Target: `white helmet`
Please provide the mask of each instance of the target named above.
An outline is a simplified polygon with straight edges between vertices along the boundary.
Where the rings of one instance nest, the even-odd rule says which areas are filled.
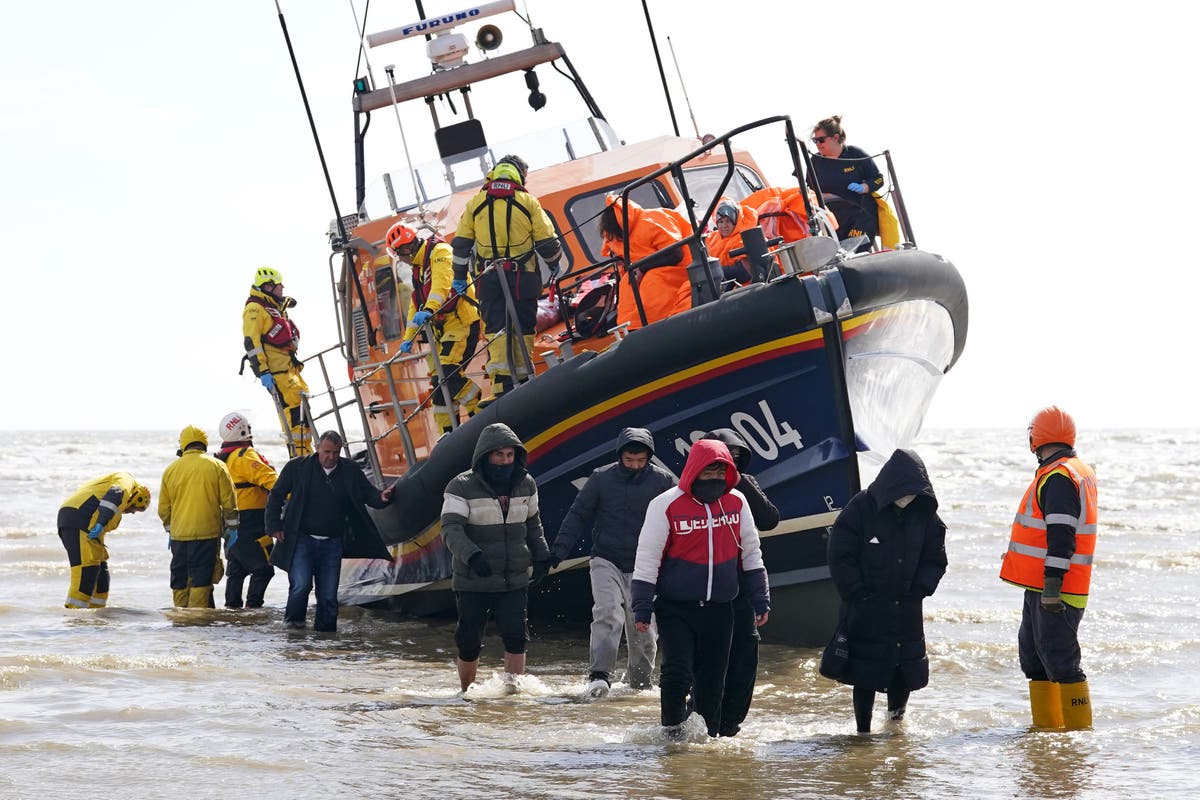
[[[251,427],[248,420],[241,414],[237,412],[232,412],[224,417],[220,422],[219,433],[223,442],[233,442],[248,441],[252,438]]]

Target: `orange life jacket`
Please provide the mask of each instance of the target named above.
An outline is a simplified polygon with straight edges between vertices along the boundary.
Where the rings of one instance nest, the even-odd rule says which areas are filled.
[[[261,337],[263,342],[277,348],[283,349],[294,348],[293,343],[299,338],[299,330],[295,323],[288,319],[280,309],[258,297],[252,296],[246,300],[246,304],[254,303],[263,307],[272,319],[272,325]]]
[[[730,251],[743,247],[742,232],[758,224],[757,206],[741,203],[739,209],[739,214],[733,230],[728,237],[723,237],[717,229],[713,231],[705,238],[705,245],[710,257],[718,258],[722,267],[732,267],[736,260],[744,259],[744,255],[736,259],[730,255]]]
[[[1004,557],[1000,575],[1003,580],[1029,589],[1040,590],[1044,587],[1044,570],[1046,566],[1068,569],[1063,579],[1062,593],[1083,596],[1088,594],[1097,534],[1097,490],[1095,472],[1076,456],[1057,459],[1039,468],[1023,498],[1012,525],[1009,548]],[[1055,471],[1067,476],[1079,490],[1080,519],[1053,514],[1045,518],[1038,499],[1038,492],[1045,479]],[[1069,560],[1047,556],[1047,524],[1068,524],[1075,528],[1075,552]]]
[[[758,216],[758,224],[762,227],[766,238],[783,237],[785,244],[805,238],[809,235],[807,214],[801,190],[797,187],[782,189],[778,187],[766,187],[748,196],[742,205],[755,208]]]

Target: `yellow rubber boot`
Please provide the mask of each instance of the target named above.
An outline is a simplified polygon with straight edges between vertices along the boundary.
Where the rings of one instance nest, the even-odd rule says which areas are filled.
[[[1029,684],[1030,702],[1033,725],[1042,728],[1062,728],[1064,725],[1062,705],[1060,697],[1060,684],[1049,681],[1031,680]]]
[[[174,607],[185,608],[188,606],[188,602],[190,591],[187,587],[182,589],[172,589]]]
[[[212,602],[213,586],[208,585],[206,586],[192,586],[188,593],[187,608],[209,608],[213,607]]]
[[[1083,681],[1078,683],[1060,684],[1062,718],[1066,728],[1072,730],[1087,728],[1092,726],[1092,713],[1088,683]]]

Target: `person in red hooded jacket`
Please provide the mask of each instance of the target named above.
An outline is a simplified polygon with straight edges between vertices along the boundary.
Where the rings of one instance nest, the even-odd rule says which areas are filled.
[[[668,208],[645,209],[632,200],[628,202],[629,253],[626,257],[623,233],[625,222],[621,198],[609,196],[599,219],[599,228],[604,241],[602,256],[624,258],[627,268],[654,254],[663,251],[631,272],[626,272],[618,297],[618,324],[628,323],[630,331],[643,326],[630,282],[637,284],[648,325],[691,308],[691,286],[687,271],[690,260],[689,250],[681,245],[672,247],[691,234],[690,224],[679,212]]]
[[[693,445],[678,485],[657,496],[648,506],[638,545],[631,589],[635,623],[641,632],[648,629],[652,612],[657,618],[660,650],[663,655],[660,683],[661,722],[669,738],[681,738],[689,691],[711,737],[719,735],[722,699],[734,619],[733,602],[741,587],[750,597],[758,627],[768,622],[769,590],[757,532],[746,496],[734,488],[741,479],[726,444],[704,438]]]

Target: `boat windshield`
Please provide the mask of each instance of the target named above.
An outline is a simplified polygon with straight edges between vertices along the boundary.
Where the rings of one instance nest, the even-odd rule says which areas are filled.
[[[727,167],[723,164],[710,166],[696,167],[683,167],[688,193],[695,202],[698,216],[711,203],[727,173]],[[753,170],[741,164],[737,164],[723,195],[739,202],[764,186],[763,181]]]
[[[414,166],[414,176],[410,176],[406,167],[402,163],[368,185],[360,211],[361,218],[377,219],[416,207],[419,191],[421,201],[427,203],[465,189],[477,187],[484,182],[486,174],[498,159],[509,153],[519,153],[528,161],[531,171],[588,156],[620,146],[620,139],[605,120],[589,117],[549,129],[493,144],[486,147],[460,153],[449,159],[440,159]]]

